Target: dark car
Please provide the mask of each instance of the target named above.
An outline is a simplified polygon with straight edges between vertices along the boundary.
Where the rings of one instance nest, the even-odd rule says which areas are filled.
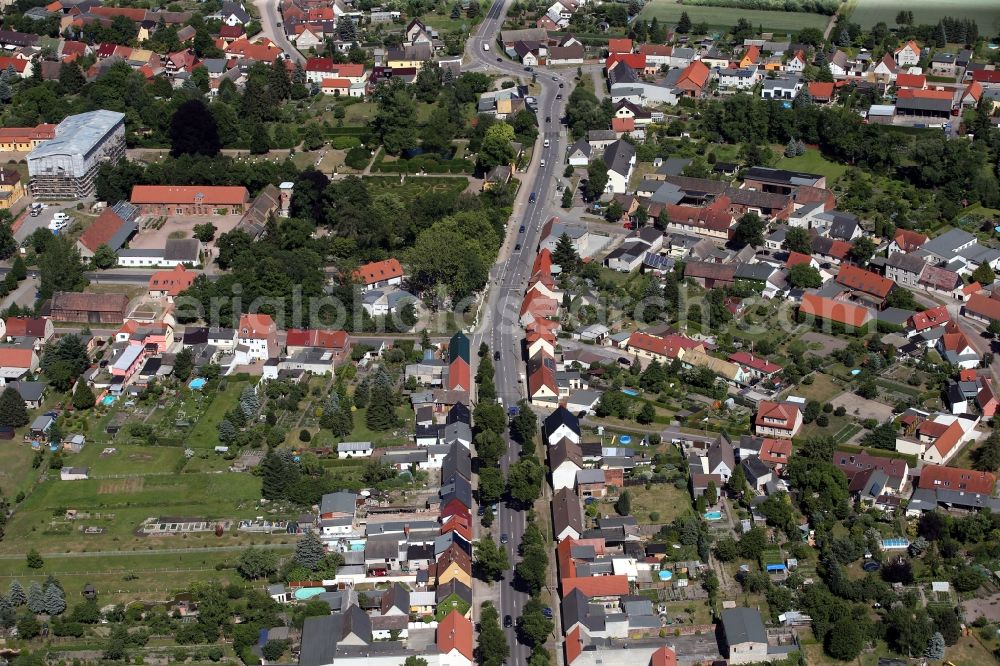
[[[485,514],[486,507],[482,505],[479,505],[477,511],[477,515],[482,518]]]
[[[493,356],[494,360],[500,360],[500,356],[501,356],[499,351],[494,351],[494,352]]]
[[[500,543],[503,544],[507,544],[509,540],[507,533],[502,533],[500,537]]]
[[[515,251],[520,251],[522,248],[522,246],[519,242],[515,247]]]
[[[513,626],[513,621],[511,615],[504,615],[504,619],[503,624],[504,628],[509,628]]]
[[[528,66],[527,65],[524,69],[524,71],[529,72],[533,72],[532,67]]]
[[[557,100],[561,100],[563,99],[563,95],[560,93],[561,94],[557,94],[556,98]]]
[[[547,122],[551,122],[551,116],[546,116],[545,121]]]
[[[551,619],[553,616],[553,612],[551,607],[543,607],[542,612],[545,617]]]
[[[563,83],[559,83],[559,88],[564,88],[564,84]]]
[[[525,225],[521,224],[519,229],[519,233],[523,233],[527,230],[526,229]]]
[[[531,192],[529,198],[529,203],[535,203],[537,199],[537,193],[535,192]]]

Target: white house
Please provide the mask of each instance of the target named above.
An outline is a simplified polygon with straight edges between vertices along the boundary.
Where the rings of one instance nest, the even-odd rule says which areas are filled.
[[[579,423],[579,419],[564,407],[560,406],[544,420],[544,430],[547,443],[550,446],[554,445],[561,440],[565,438],[577,444],[581,442],[581,433]]]
[[[625,194],[636,160],[635,148],[629,143],[619,139],[605,149],[603,160],[608,167],[606,192],[614,194]]]
[[[552,477],[553,490],[571,489],[575,487],[577,472],[583,469],[582,453],[578,444],[566,439],[562,439],[553,446],[549,447],[549,460]]]
[[[918,65],[921,57],[921,50],[918,44],[914,40],[910,40],[894,51],[894,57],[896,64],[900,67],[908,67]]]
[[[369,457],[372,455],[373,447],[371,442],[342,442],[337,444],[338,459],[344,459],[362,457]]]

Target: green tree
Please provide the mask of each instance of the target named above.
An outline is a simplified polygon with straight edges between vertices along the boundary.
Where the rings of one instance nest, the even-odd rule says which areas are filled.
[[[631,514],[632,507],[631,504],[631,493],[627,490],[623,490],[615,504],[615,509],[618,514],[622,516],[626,516]]]
[[[792,227],[787,230],[784,243],[786,249],[790,251],[808,255],[812,254],[811,245],[812,241],[808,231],[805,229],[797,227]]]
[[[176,378],[181,381],[185,381],[191,376],[194,365],[193,353],[190,347],[184,347],[176,356],[174,366],[173,373]]]
[[[589,163],[587,170],[588,178],[583,190],[585,198],[589,201],[595,201],[601,197],[605,192],[608,180],[608,169],[606,164],[603,159],[598,158]]]
[[[376,96],[377,110],[372,126],[388,154],[396,155],[416,147],[417,143],[417,122],[415,105],[410,92],[403,84],[395,82],[381,88]]]
[[[501,666],[509,658],[509,646],[506,638],[500,626],[498,610],[488,601],[481,604],[479,639],[475,651],[475,655],[480,666]]]
[[[486,505],[491,505],[499,501],[502,496],[504,485],[504,481],[502,473],[499,467],[493,466],[487,467],[480,467],[479,478],[479,495],[480,503]]]
[[[46,613],[51,616],[61,615],[66,610],[66,602],[64,592],[58,585],[50,584],[45,589],[44,604]]]
[[[29,610],[34,613],[39,614],[44,612],[44,591],[40,583],[36,580],[31,582],[29,585],[27,597],[27,605]]]
[[[13,234],[9,221],[0,221],[0,259],[9,259],[17,250],[18,244]],[[26,270],[23,259],[19,256],[17,256],[12,271],[18,281],[23,280],[26,276]],[[13,270],[18,267],[19,265],[19,270]]]
[[[533,649],[543,646],[549,636],[554,630],[554,622],[545,616],[541,600],[537,597],[532,597],[525,604],[522,610],[519,632],[527,645]]]
[[[992,285],[996,278],[994,271],[992,269],[988,263],[984,262],[979,265],[973,272],[971,275],[971,280],[985,286]]]
[[[827,634],[825,647],[828,654],[836,659],[844,661],[851,661],[857,658],[866,643],[865,637],[855,619],[851,617],[845,617],[837,621],[832,630]]]
[[[29,640],[38,636],[41,632],[41,626],[33,613],[26,611],[17,620],[18,637],[24,640]]]
[[[764,233],[767,227],[766,222],[759,217],[756,213],[750,212],[740,217],[735,226],[733,232],[733,240],[740,246],[748,246],[758,247],[764,244]]]
[[[496,166],[503,165],[508,165],[512,163],[515,155],[513,145],[515,134],[513,127],[504,122],[498,122],[493,124],[486,130],[477,159],[477,169],[484,173]]]
[[[504,572],[510,569],[510,565],[506,550],[496,544],[490,536],[486,534],[476,542],[474,547],[475,563],[481,573],[482,578],[488,582],[501,580]]]
[[[49,299],[56,291],[75,292],[82,291],[89,282],[84,274],[85,267],[81,259],[79,251],[68,236],[52,236],[38,262],[39,272],[39,299]]]
[[[16,389],[7,386],[0,395],[0,425],[15,428],[21,427],[29,423],[29,416],[23,399]]]
[[[536,457],[522,458],[509,467],[507,483],[509,495],[514,501],[524,505],[530,505],[540,497],[542,483],[544,476],[544,471]]]
[[[193,237],[204,243],[211,242],[215,237],[217,229],[215,225],[209,222],[209,223],[196,224],[193,228]]]
[[[652,404],[648,402],[645,402],[637,415],[637,421],[641,424],[647,425],[653,423],[655,416],[655,410]]]
[[[86,79],[79,65],[75,62],[64,62],[60,65],[59,74],[59,85],[63,92],[67,94],[72,95],[79,93],[87,83]]]
[[[853,245],[849,252],[849,256],[859,265],[864,265],[868,263],[876,251],[877,247],[871,239],[865,236],[862,236],[854,241]]]
[[[315,571],[319,566],[326,554],[323,544],[315,532],[309,531],[304,534],[296,543],[293,559],[295,563],[311,571]]]
[[[793,265],[788,271],[788,279],[790,284],[795,287],[802,288],[817,288],[821,286],[823,281],[821,276],[818,270],[810,265],[805,263]]]
[[[276,572],[278,567],[277,558],[274,552],[250,546],[241,552],[236,565],[236,570],[245,580],[253,580],[266,577]]]
[[[18,580],[12,580],[9,586],[8,593],[8,599],[15,608],[23,605],[27,602],[27,597],[22,586]]]
[[[215,117],[209,109],[201,99],[192,99],[180,105],[171,118],[169,132],[171,147],[171,156],[176,157],[183,155],[201,155],[212,157],[218,154],[222,146]]]
[[[687,34],[691,32],[692,26],[691,20],[687,12],[683,11],[678,21],[676,28],[676,32],[680,34]]]
[[[84,410],[92,408],[95,404],[96,400],[94,393],[86,382],[81,380],[77,382],[77,386],[74,392],[72,400],[74,408],[78,410]]]
[[[580,259],[572,240],[565,231],[558,240],[552,254],[552,259],[553,263],[559,266],[565,272],[571,273],[575,271],[579,265]]]

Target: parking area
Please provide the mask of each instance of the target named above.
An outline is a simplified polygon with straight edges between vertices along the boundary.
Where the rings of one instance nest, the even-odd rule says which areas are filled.
[[[22,242],[26,239],[39,228],[47,228],[52,221],[55,214],[66,210],[72,206],[69,204],[51,204],[42,210],[38,216],[32,216],[26,213],[23,218],[22,222],[16,226],[14,233],[15,238],[18,242]]]
[[[242,216],[236,215],[213,215],[200,217],[190,217],[184,216],[161,218],[144,217],[140,219],[140,228],[138,232],[129,243],[129,247],[139,249],[154,249],[164,247],[168,239],[192,238],[195,225],[210,223],[216,227],[216,238],[225,233],[234,229]]]

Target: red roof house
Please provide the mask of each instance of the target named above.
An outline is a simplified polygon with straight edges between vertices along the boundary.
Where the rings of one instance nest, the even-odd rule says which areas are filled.
[[[926,465],[921,470],[918,487],[922,489],[940,489],[951,490],[992,495],[996,482],[996,476],[991,473],[959,468],[946,467],[938,465]]]
[[[755,433],[760,436],[785,438],[789,439],[795,436],[802,427],[802,415],[798,406],[791,403],[781,403],[769,401],[760,401],[754,421],[755,427]]]

